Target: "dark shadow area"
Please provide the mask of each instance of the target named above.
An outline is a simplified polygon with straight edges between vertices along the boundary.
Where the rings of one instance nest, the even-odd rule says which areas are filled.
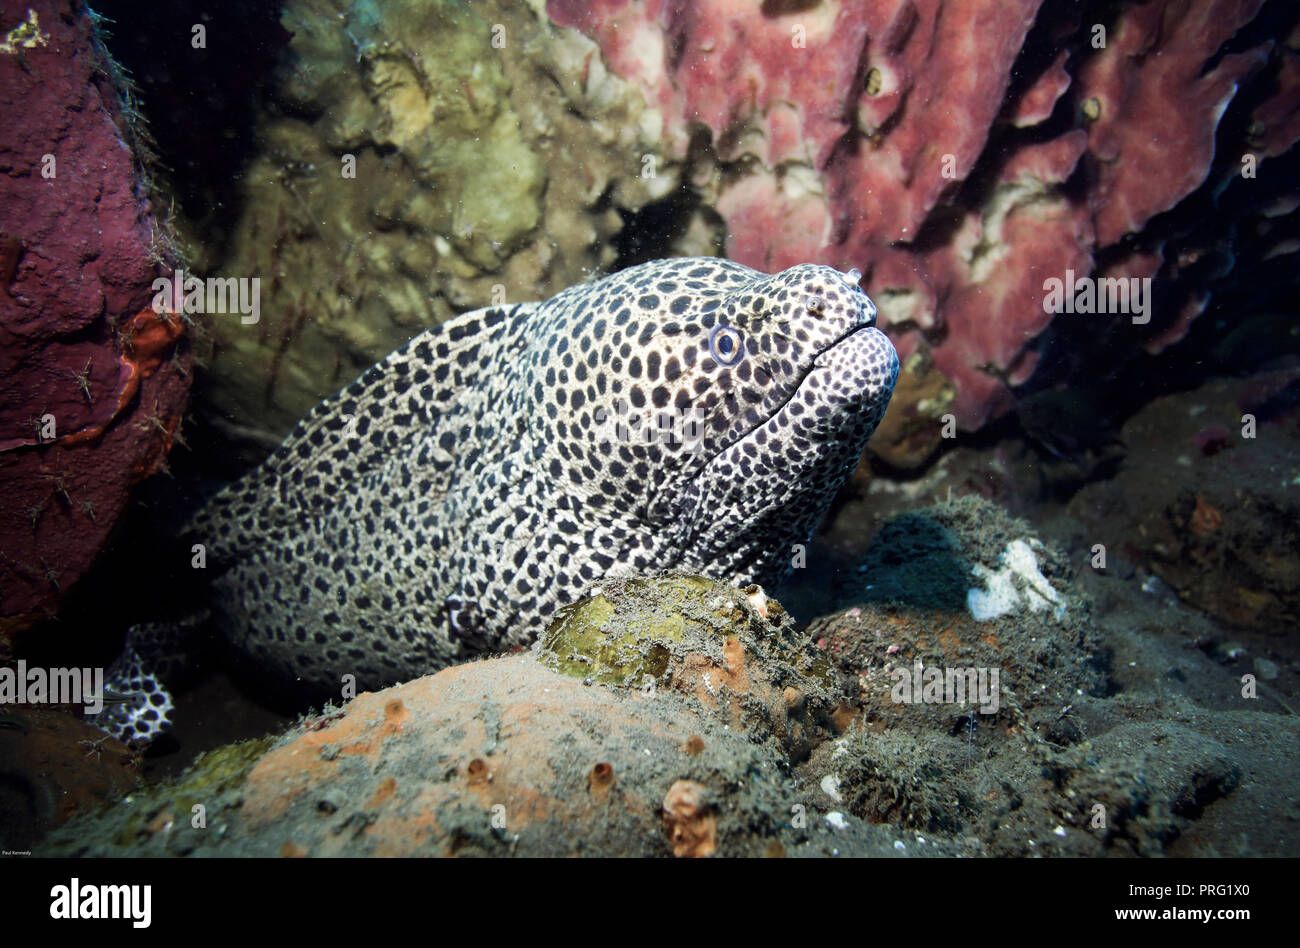
[[[224,0],[219,4],[188,2],[155,3],[148,0],[96,0],[91,7],[102,19],[105,46],[137,87],[138,107],[156,143],[165,193],[174,195],[184,216],[198,224],[209,247],[223,248],[240,213],[238,179],[258,148],[253,133],[256,116],[291,36],[279,23],[280,5],[252,0]],[[202,26],[203,48],[196,48],[196,27]]]
[[[971,565],[959,552],[959,541],[951,531],[922,513],[905,513],[892,518],[874,536],[857,571],[861,592],[857,600],[866,603],[888,603],[928,610],[962,610],[966,608],[966,595],[973,582]]]
[[[974,583],[971,564],[959,553],[959,541],[951,531],[924,514],[907,513],[893,517],[873,537],[864,556],[858,559],[816,543],[809,545],[806,562],[772,591],[785,608],[801,622],[855,605],[883,603],[919,610],[966,610],[966,594]]]
[[[806,12],[815,9],[819,4],[820,0],[762,0],[761,11],[765,17],[773,18],[794,13]]]
[[[684,236],[692,214],[700,207],[699,197],[687,183],[664,197],[647,204],[634,213],[619,209],[624,227],[611,239],[618,256],[610,268],[613,272],[662,258],[676,256],[672,246]]]

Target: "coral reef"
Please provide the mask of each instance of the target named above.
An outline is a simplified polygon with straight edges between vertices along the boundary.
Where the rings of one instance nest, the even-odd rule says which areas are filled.
[[[1079,68],[1079,91],[1088,119],[1088,147],[1097,175],[1089,195],[1098,246],[1106,247],[1141,229],[1155,214],[1169,210],[1203,183],[1210,171],[1219,119],[1245,78],[1265,65],[1269,44],[1218,57],[1219,50],[1260,11],[1264,0],[1222,0],[1183,8],[1171,3],[1136,4],[1126,10],[1110,31],[1105,46]],[[1171,150],[1176,150],[1179,161],[1171,161]]]
[[[555,613],[531,649],[459,665],[295,719],[272,717],[218,673],[187,701],[203,748],[275,727],[280,733],[205,753],[178,776],[140,787],[139,770],[186,764],[143,761],[66,713],[25,708],[0,712],[0,837],[53,856],[624,856],[1283,855],[1294,849],[1297,652],[1291,621],[1300,606],[1297,281],[1300,12],[1277,0],[1011,0],[1001,4],[938,0],[592,0],[294,0],[270,10],[239,0],[235,21],[259,24],[258,70],[227,98],[252,112],[256,143],[205,162],[209,205],[184,223],[202,240],[199,273],[262,280],[261,320],[206,319],[205,449],[240,465],[275,443],[299,415],[424,327],[480,305],[540,298],[646,256],[718,252],[769,272],[807,260],[860,269],[904,360],[893,404],[830,529],[800,553],[789,589],[738,588],[671,572],[600,579]],[[153,218],[148,154],[133,92],[100,47],[93,16],[63,0],[0,14],[0,100],[31,120],[28,141],[0,145],[0,388],[4,393],[0,640],[49,610],[103,543],[130,491],[177,440],[188,380],[188,324],[148,307],[150,278],[175,266],[167,227]],[[1149,322],[1048,311],[1047,278],[1152,279]],[[75,595],[64,600],[66,627],[96,608]],[[217,141],[247,121],[176,136]],[[1207,366],[1253,376],[1205,382]],[[142,560],[128,555],[118,573],[134,583]],[[255,688],[265,668],[232,670]],[[200,457],[195,484],[221,470]],[[982,434],[945,446],[955,427]],[[408,639],[429,631],[393,619]]]
[[[1080,7],[1034,0],[985,5],[936,0],[747,5],[730,0],[583,3],[549,0],[550,17],[595,39],[613,71],[638,85],[663,119],[669,151],[727,223],[727,255],[763,270],[805,260],[859,268],[903,359],[921,349],[956,389],[951,409],[962,429],[973,430],[1013,408],[1011,388],[1028,380],[1039,365],[1038,337],[1054,320],[1045,305],[1044,278],[1066,274],[1137,277],[1160,275],[1164,295],[1150,326],[1121,330],[1156,351],[1179,338],[1216,295],[1202,273],[1189,273],[1178,229],[1155,218],[1212,186],[1206,198],[1221,230],[1226,217],[1248,231],[1268,214],[1256,201],[1219,200],[1251,146],[1261,161],[1285,153],[1300,136],[1294,105],[1295,51],[1262,38],[1220,55],[1259,15],[1263,0],[1219,0],[1190,7],[1170,0],[1125,4],[1088,23]],[[1235,94],[1266,66],[1279,88],[1257,94],[1252,132],[1237,131],[1216,166],[1215,135]],[[890,411],[916,414],[904,391]],[[1275,193],[1277,179],[1251,196]]]
[[[3,259],[0,313],[0,537],[0,655],[14,635],[51,613],[59,599],[88,568],[126,507],[133,486],[159,467],[178,434],[189,390],[189,362],[182,345],[185,328],[179,316],[154,313],[152,281],[173,263],[167,226],[155,216],[149,196],[147,140],[129,88],[103,48],[93,20],[80,4],[40,0],[23,6],[26,19],[17,22],[10,6],[0,27],[0,109],[22,118],[23,134],[6,136],[0,147],[0,249]]]
[[[593,43],[576,33],[559,30],[524,4],[411,0],[297,0],[285,6],[280,22],[291,34],[286,63],[257,122],[264,146],[242,175],[238,200],[242,209],[226,249],[209,240],[204,265],[223,275],[262,278],[262,320],[255,326],[217,320],[202,412],[227,432],[251,433],[259,451],[274,443],[312,406],[420,331],[461,311],[498,303],[545,298],[611,265],[624,216],[675,190],[679,179],[659,157],[657,135],[637,92],[605,70]]]

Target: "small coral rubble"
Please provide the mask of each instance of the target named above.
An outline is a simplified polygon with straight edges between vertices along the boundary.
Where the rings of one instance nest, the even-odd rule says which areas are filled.
[[[662,804],[665,828],[675,856],[697,858],[712,855],[716,848],[716,818],[712,815],[707,801],[706,788],[692,781],[679,780],[670,787]]]

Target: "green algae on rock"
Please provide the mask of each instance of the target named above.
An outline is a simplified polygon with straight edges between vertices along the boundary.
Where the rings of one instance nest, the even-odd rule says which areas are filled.
[[[853,714],[832,664],[797,630],[793,619],[757,585],[742,591],[700,576],[668,575],[650,578],[606,580],[589,590],[588,597],[558,610],[554,619],[532,648],[542,665],[590,684],[643,689],[684,698],[691,707],[720,714],[730,726],[745,730],[756,741],[773,740],[791,759],[802,759],[817,742],[839,732]]]
[[[643,685],[659,681],[668,669],[668,643],[679,643],[692,627],[707,634],[718,630],[707,622],[707,613],[693,611],[689,621],[680,610],[698,602],[697,595],[712,588],[708,580],[697,576],[674,576],[656,582],[652,580],[630,580],[610,583],[608,596],[604,587],[594,588],[586,598],[559,609],[545,633],[538,640],[537,653],[542,663],[564,674],[602,684]],[[646,603],[646,594],[653,590],[655,608],[645,612],[634,611],[631,605]]]
[[[51,833],[41,854],[49,856],[71,856],[120,855],[123,849],[143,855],[188,854],[208,837],[207,824],[225,820],[242,805],[242,786],[253,767],[277,741],[269,736],[230,744],[202,754],[178,777],[138,789],[88,816],[85,822],[74,822]],[[196,827],[191,820],[197,815],[196,807],[202,807],[203,826]]]
[[[673,655],[697,649],[722,660],[727,636],[746,635],[763,652],[793,663],[799,672],[829,683],[830,663],[802,646],[790,620],[777,601],[766,597],[758,586],[744,592],[698,575],[667,575],[659,577],[606,581],[590,589],[587,597],[556,610],[556,615],[535,646],[540,662],[562,673],[597,683],[625,686],[643,686],[662,683]]]

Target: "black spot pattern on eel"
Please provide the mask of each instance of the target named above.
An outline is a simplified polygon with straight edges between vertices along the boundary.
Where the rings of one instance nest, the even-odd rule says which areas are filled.
[[[899,366],[893,346],[875,326],[875,306],[854,282],[831,268],[809,263],[769,276],[724,259],[654,261],[563,292],[547,301],[473,311],[425,332],[311,411],[265,463],[217,495],[190,523],[186,533],[206,544],[214,588],[213,614],[232,644],[264,666],[314,687],[336,689],[344,673],[371,689],[533,640],[555,607],[576,599],[595,579],[667,569],[688,570],[735,583],[772,582],[789,570],[793,545],[807,541],[853,469],[889,401]],[[655,430],[659,412],[677,412],[676,421]]]

